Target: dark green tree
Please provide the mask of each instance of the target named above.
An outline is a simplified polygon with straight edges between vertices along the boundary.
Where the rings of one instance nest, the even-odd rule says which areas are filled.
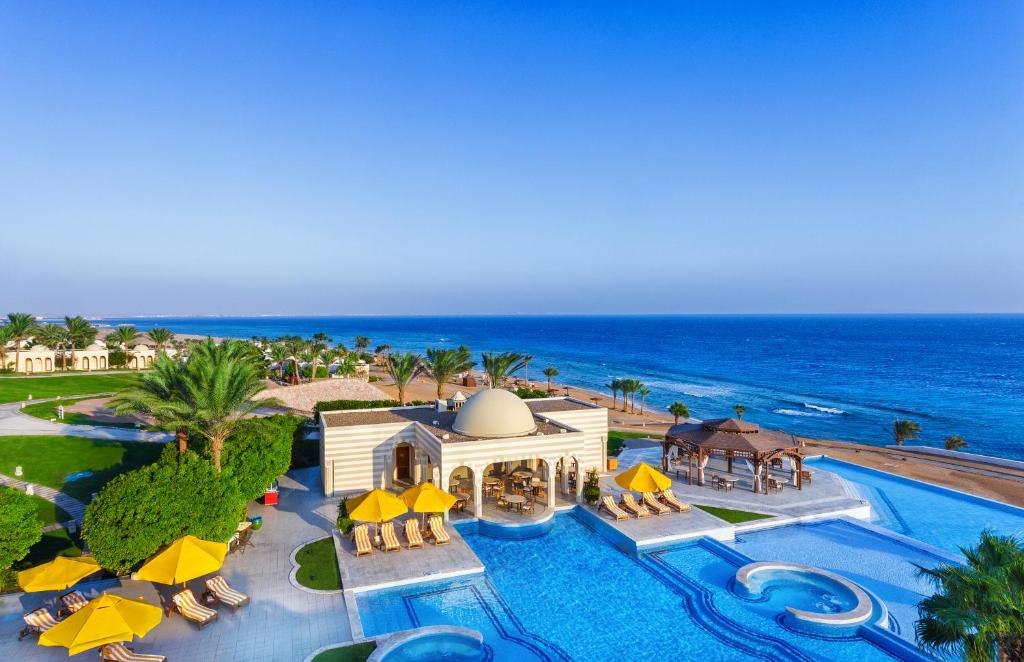
[[[24,558],[32,547],[42,539],[42,524],[36,514],[36,503],[31,497],[24,493],[8,487],[0,486],[0,570],[7,570],[16,562]]]
[[[247,502],[258,498],[278,478],[288,471],[291,462],[293,438],[302,421],[299,417],[283,415],[264,418],[247,419],[240,422],[233,433],[225,442],[222,454],[222,469],[225,476],[235,481],[241,498]]]

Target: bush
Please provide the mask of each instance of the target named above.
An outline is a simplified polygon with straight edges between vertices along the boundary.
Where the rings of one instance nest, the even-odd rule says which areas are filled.
[[[317,365],[317,379],[325,379],[330,376],[328,368],[322,365]],[[305,366],[300,368],[300,374],[303,379],[310,379],[311,371],[311,366]],[[285,377],[288,378],[294,373],[294,364],[289,362],[285,368]]]
[[[128,359],[126,352],[120,349],[112,349],[108,351],[108,365],[113,368],[123,367],[127,365]]]
[[[395,407],[401,406],[398,400],[352,400],[340,399],[342,400],[322,401],[318,402],[313,409],[316,412],[355,409],[365,409]]]
[[[348,513],[347,506],[347,498],[342,498],[338,507],[338,515],[336,521],[336,525],[340,532],[347,535],[352,529],[354,524]]]
[[[292,457],[293,438],[297,430],[302,427],[303,419],[296,416],[278,415],[272,417],[247,419],[240,422],[234,433],[225,442],[221,457],[223,475],[235,479],[240,497],[247,503],[263,495],[266,489],[279,477],[288,471]]]
[[[586,481],[583,490],[583,498],[591,505],[596,504],[600,498],[600,487],[598,474],[596,469],[587,470]]]
[[[515,394],[522,399],[527,399],[546,398],[550,396],[545,390],[523,387],[515,390]]]
[[[244,505],[234,480],[222,474],[217,474],[208,460],[191,451],[179,456],[173,445],[169,444],[159,462],[123,474],[110,481],[86,510],[82,534],[97,561],[105,568],[117,573],[126,573],[164,546],[185,535],[192,535],[210,541],[227,541],[244,515]]]
[[[36,502],[28,495],[11,488],[0,486],[0,570],[8,570],[15,562],[24,558],[32,547],[42,539],[42,524],[36,514]]]

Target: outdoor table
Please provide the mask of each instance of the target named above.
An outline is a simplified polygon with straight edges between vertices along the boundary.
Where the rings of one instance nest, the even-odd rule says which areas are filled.
[[[519,495],[509,495],[505,497],[507,503],[517,506],[521,513],[522,507],[526,502],[526,497]]]
[[[726,492],[734,488],[736,483],[738,479],[732,478],[721,478],[720,481],[726,486]]]
[[[496,485],[502,482],[500,478],[494,477],[483,478],[483,483],[487,485]]]

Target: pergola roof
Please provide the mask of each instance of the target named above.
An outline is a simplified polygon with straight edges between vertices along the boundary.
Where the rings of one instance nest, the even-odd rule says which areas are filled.
[[[681,424],[673,426],[666,433],[665,442],[693,450],[732,452],[755,455],[766,455],[785,450],[795,450],[800,447],[795,438],[784,432],[772,430],[761,430],[758,425],[733,418],[710,420],[695,424]]]

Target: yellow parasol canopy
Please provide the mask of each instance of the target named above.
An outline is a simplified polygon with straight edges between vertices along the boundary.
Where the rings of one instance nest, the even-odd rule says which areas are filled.
[[[135,575],[135,579],[173,585],[216,571],[222,566],[227,550],[227,543],[206,541],[189,535],[179,539],[157,554],[147,560]]]
[[[17,582],[25,592],[57,591],[66,589],[90,575],[103,570],[94,558],[90,556],[71,557],[59,556],[48,562],[18,573]]]
[[[645,463],[640,463],[615,477],[615,482],[625,489],[640,492],[652,492],[663,491],[671,487],[672,481],[666,476]]]
[[[404,491],[400,496],[402,501],[416,513],[439,513],[449,510],[457,501],[456,497],[440,489],[432,483],[423,482]]]
[[[109,643],[131,641],[135,636],[142,637],[160,623],[162,616],[160,608],[149,604],[141,599],[128,599],[115,595],[105,594],[92,600],[79,610],[39,636],[39,645],[67,647],[69,656]]]
[[[406,513],[408,509],[405,503],[397,496],[381,489],[374,489],[348,501],[348,508],[349,516],[354,520],[369,522],[380,522],[387,521]]]

